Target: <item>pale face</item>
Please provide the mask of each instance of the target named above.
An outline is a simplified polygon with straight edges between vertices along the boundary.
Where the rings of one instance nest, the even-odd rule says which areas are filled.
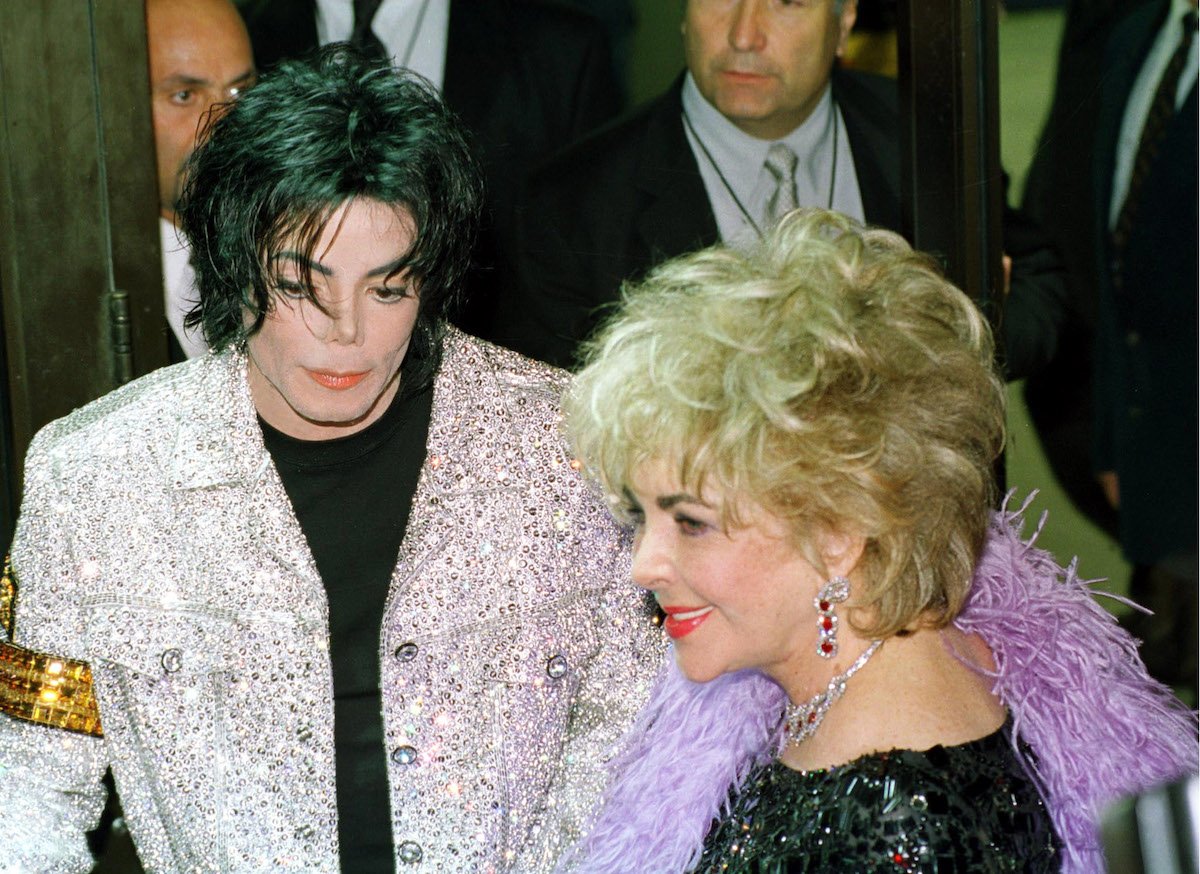
[[[358,432],[380,417],[398,390],[401,365],[411,339],[418,310],[417,292],[404,273],[392,275],[412,244],[416,228],[408,213],[366,198],[347,202],[333,214],[312,253],[311,276],[317,297],[327,312],[322,312],[300,294],[305,260],[299,245],[284,248],[275,267],[283,277],[263,326],[248,339],[250,390],[257,412],[273,427],[300,440],[326,440]]]
[[[831,0],[687,0],[683,30],[687,65],[702,95],[726,117],[748,135],[767,140],[781,139],[806,120],[818,103],[828,82],[836,59],[842,52],[856,16],[856,0],[846,0],[840,15]]]
[[[813,600],[824,579],[786,537],[786,529],[780,520],[760,509],[743,517],[746,526],[726,533],[721,528],[720,500],[687,494],[665,464],[651,463],[639,469],[631,510],[637,525],[634,544],[633,581],[652,592],[667,617],[663,626],[674,642],[676,660],[685,677],[703,683],[730,671],[758,668],[787,688],[809,685],[806,678],[813,668],[817,632]]]
[[[182,166],[197,144],[197,137],[211,109],[230,103],[256,79],[250,43],[244,26],[234,6],[227,0],[148,0],[146,12],[152,115],[155,140],[161,215],[172,222],[182,188]]]

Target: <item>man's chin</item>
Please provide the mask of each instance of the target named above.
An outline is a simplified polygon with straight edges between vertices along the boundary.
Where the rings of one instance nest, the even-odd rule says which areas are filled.
[[[355,433],[367,427],[383,415],[391,401],[391,397],[386,391],[364,407],[361,403],[335,407],[310,407],[302,409],[292,405],[292,410],[301,421],[297,423],[302,429],[317,435],[303,439],[333,439]]]

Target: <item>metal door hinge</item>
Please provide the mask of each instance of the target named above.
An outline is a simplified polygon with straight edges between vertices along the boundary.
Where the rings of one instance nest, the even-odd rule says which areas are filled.
[[[109,310],[111,345],[113,361],[113,373],[115,384],[121,386],[133,379],[134,371],[132,340],[132,324],[128,293],[115,288],[111,293]]]

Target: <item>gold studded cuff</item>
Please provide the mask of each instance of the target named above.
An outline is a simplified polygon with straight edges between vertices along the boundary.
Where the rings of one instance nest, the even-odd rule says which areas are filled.
[[[0,573],[0,629],[8,639],[12,639],[14,628],[16,588],[16,579],[11,567],[11,555],[5,555],[3,563],[3,569]]]
[[[9,643],[0,642],[0,713],[22,720],[102,738],[98,706],[93,694],[91,669],[87,663],[35,652]]]

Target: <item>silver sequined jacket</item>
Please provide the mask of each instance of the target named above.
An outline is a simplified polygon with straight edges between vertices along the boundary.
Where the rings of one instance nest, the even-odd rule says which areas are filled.
[[[0,871],[88,871],[91,864],[82,833],[95,824],[102,802],[101,775],[111,766],[140,857],[149,872],[334,871],[338,870],[331,673],[325,590],[263,440],[249,394],[244,356],[225,352],[158,371],[44,428],[29,450],[23,504],[13,549],[16,592],[12,643],[39,655],[43,678],[73,659],[90,666],[102,737],[0,715]],[[628,543],[571,462],[558,432],[557,403],[565,378],[560,372],[450,331],[435,389],[426,458],[382,621],[380,648],[384,727],[398,868],[415,872],[545,871],[581,827],[601,788],[600,764],[642,702],[664,648],[628,578]]]

